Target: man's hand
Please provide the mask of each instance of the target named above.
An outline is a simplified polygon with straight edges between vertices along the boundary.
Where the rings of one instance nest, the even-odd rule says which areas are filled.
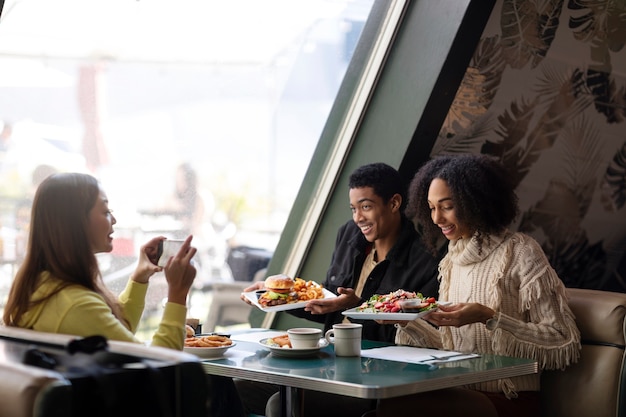
[[[340,287],[337,290],[339,295],[335,298],[315,299],[309,301],[306,305],[304,309],[312,314],[325,314],[338,311],[343,311],[359,305],[361,303],[361,299],[355,293],[353,289]]]
[[[264,285],[264,281],[258,281],[256,282],[250,286],[244,289],[243,292],[248,292],[260,290],[265,288]],[[240,298],[240,299],[247,303],[247,304],[252,305],[251,301],[246,297],[242,294],[241,293]]]

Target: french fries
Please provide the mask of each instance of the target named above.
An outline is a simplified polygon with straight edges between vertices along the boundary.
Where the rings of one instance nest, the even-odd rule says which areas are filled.
[[[293,287],[293,291],[297,293],[297,302],[307,301],[313,299],[324,298],[323,290],[323,286],[316,282],[310,280],[306,281],[300,278],[295,278],[295,282]]]
[[[206,336],[199,336],[189,337],[185,338],[184,345],[186,347],[220,347],[229,346],[232,344],[232,340],[228,337],[216,335],[210,335]]]

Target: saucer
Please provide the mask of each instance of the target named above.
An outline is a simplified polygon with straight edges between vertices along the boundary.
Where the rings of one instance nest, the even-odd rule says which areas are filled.
[[[296,358],[309,357],[318,354],[322,348],[328,346],[328,342],[324,339],[320,339],[318,346],[313,348],[284,348],[273,342],[271,338],[266,338],[259,341],[259,342],[264,348],[269,349],[274,356],[279,357],[292,358]]]

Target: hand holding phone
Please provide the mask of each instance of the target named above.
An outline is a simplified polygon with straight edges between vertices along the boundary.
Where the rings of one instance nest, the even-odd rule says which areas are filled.
[[[159,242],[157,253],[157,265],[164,268],[170,258],[176,255],[180,248],[185,241],[181,239],[167,239]]]

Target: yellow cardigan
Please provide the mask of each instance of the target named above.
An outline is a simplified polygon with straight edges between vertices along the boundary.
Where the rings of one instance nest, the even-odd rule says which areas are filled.
[[[148,285],[129,280],[125,289],[119,296],[123,311],[131,329],[126,328],[113,314],[103,298],[97,293],[78,285],[68,286],[44,302],[39,304],[24,314],[18,326],[43,332],[67,334],[85,337],[99,334],[110,340],[126,341],[141,343],[134,335],[143,313]],[[184,305],[168,302],[165,306],[160,324],[151,341],[151,345],[183,350],[187,309]],[[33,296],[33,299],[42,298],[58,286],[59,281],[48,272],[43,272],[40,278],[40,284]]]

